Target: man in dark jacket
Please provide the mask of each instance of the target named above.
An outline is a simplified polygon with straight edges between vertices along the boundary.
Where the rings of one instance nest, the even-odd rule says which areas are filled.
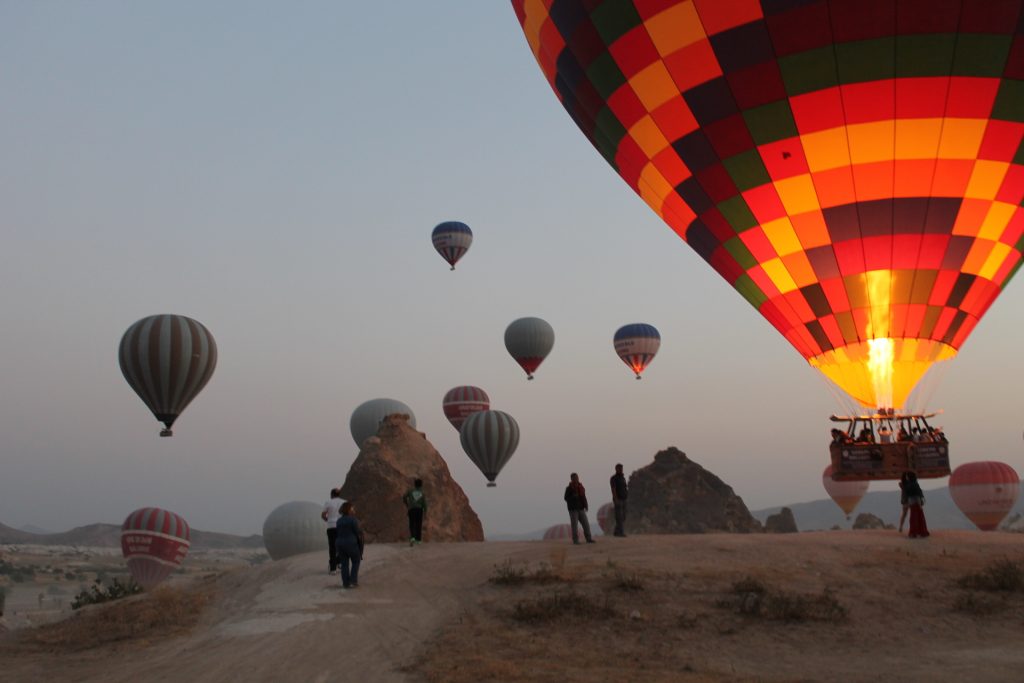
[[[580,483],[578,473],[571,473],[570,482],[565,491],[564,498],[569,512],[573,543],[579,545],[578,525],[582,525],[585,538],[587,543],[594,543],[586,513],[589,507],[584,486]]]
[[[626,479],[623,473],[623,465],[618,463],[615,467],[615,474],[611,477],[610,482],[615,520],[614,536],[621,537],[625,537],[624,528],[624,524],[627,509],[628,487]]]

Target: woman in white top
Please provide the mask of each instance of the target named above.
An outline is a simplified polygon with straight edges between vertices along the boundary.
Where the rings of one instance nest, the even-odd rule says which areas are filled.
[[[338,559],[336,549],[336,525],[337,521],[340,516],[340,508],[344,502],[340,495],[340,489],[336,488],[332,488],[330,494],[330,498],[325,504],[321,516],[328,526],[326,531],[329,549],[329,574],[335,574],[338,566]]]

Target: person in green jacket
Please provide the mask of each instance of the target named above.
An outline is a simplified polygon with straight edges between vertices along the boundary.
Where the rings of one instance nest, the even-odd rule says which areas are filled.
[[[403,497],[403,501],[407,508],[408,512],[410,536],[410,546],[422,542],[422,530],[423,518],[427,508],[427,501],[422,489],[423,483],[421,479],[414,480],[414,488],[407,492]]]

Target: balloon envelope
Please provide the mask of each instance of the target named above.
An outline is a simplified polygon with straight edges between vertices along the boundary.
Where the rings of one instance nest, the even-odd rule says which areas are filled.
[[[119,346],[119,361],[121,370],[128,383],[166,428],[160,435],[170,436],[173,423],[185,408],[198,394],[211,378],[217,362],[217,346],[211,334],[201,323],[185,316],[166,314],[146,317],[136,322],[124,333]]]
[[[868,490],[870,481],[833,481],[832,476],[833,468],[830,464],[825,469],[822,475],[822,482],[825,489],[828,494],[836,504],[848,516],[852,513]]]
[[[190,548],[190,527],[184,519],[175,513],[152,507],[136,509],[125,519],[121,529],[121,549],[129,570],[136,583],[148,590],[154,587],[180,567]]]
[[[558,524],[550,527],[546,530],[543,536],[543,540],[558,540],[571,539],[572,537],[570,524]],[[584,531],[580,527],[577,535],[582,536]]]
[[[455,265],[468,250],[472,242],[472,232],[467,224],[456,221],[450,221],[441,223],[435,227],[432,233],[432,242],[435,249],[451,265],[451,270],[455,270]]]
[[[267,552],[274,561],[300,554],[324,550],[326,546],[326,526],[321,517],[322,506],[310,501],[295,501],[282,504],[273,510],[266,519],[263,526],[263,539]]]
[[[614,335],[613,342],[616,353],[625,364],[633,370],[637,379],[641,379],[641,374],[653,359],[660,348],[661,337],[657,329],[651,325],[642,323],[634,323],[619,328]]]
[[[358,406],[353,412],[350,419],[350,431],[357,446],[361,448],[364,441],[371,436],[376,435],[384,418],[394,414],[409,414],[409,424],[412,428],[416,428],[416,418],[410,407],[402,402],[394,399],[384,398],[379,398],[367,401]]]
[[[488,480],[488,486],[495,486],[495,479],[516,450],[519,442],[519,428],[517,422],[509,415],[501,411],[486,410],[473,413],[465,421],[460,430],[460,441],[465,452]]]
[[[635,192],[815,367],[866,407],[903,406],[910,391],[933,363],[953,357],[1021,263],[1024,185],[1024,157],[1018,152],[1024,131],[1024,106],[1018,93],[1024,74],[1024,51],[1017,49],[1013,31],[1022,15],[1020,2],[742,2],[712,1],[615,2],[511,0],[530,48],[561,104],[597,150]]]
[[[511,322],[506,329],[504,338],[506,349],[527,374],[528,379],[533,379],[533,373],[548,355],[553,347],[554,341],[554,331],[550,324],[542,319],[534,317],[524,317]]]
[[[458,431],[467,417],[473,413],[489,409],[490,401],[485,391],[475,386],[459,386],[448,391],[443,398],[443,410],[446,417]]]
[[[597,512],[597,518],[598,524],[605,535],[611,535],[614,530],[615,521],[614,510],[614,505],[611,501],[602,505]]]
[[[1013,507],[1019,494],[1020,486],[1019,478],[1015,470],[1005,463],[992,461],[983,461],[963,464],[955,469],[949,477],[949,491],[954,502],[964,515],[981,530],[986,531],[995,530]]]

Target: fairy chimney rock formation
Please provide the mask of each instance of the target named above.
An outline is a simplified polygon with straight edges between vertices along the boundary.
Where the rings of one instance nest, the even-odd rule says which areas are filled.
[[[342,499],[354,502],[357,517],[365,533],[367,542],[400,542],[409,540],[408,516],[402,498],[417,478],[422,479],[429,510],[424,516],[423,537],[424,542],[484,541],[482,525],[463,490],[452,477],[445,461],[423,434],[410,427],[406,415],[392,415],[383,420],[377,435],[364,441],[363,448],[351,466],[341,490]]]
[[[789,507],[783,507],[779,512],[768,516],[765,522],[765,532],[770,533],[797,533],[798,529],[794,515]]]
[[[629,480],[629,508],[626,523],[626,533],[674,534],[683,533],[725,532],[746,533],[762,531],[762,526],[750,513],[740,497],[719,478],[691,460],[674,446],[655,454],[653,463],[632,473]]]

